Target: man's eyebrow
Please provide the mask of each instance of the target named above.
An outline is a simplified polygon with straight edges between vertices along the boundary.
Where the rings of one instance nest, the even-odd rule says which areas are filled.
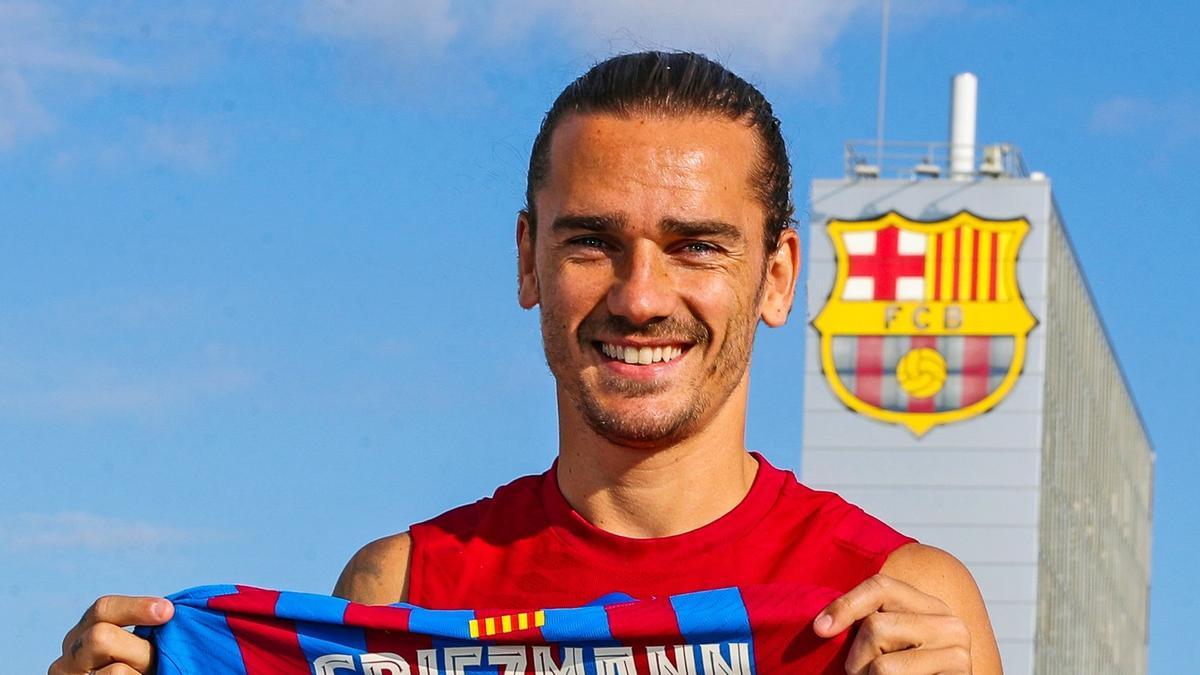
[[[743,242],[745,238],[741,228],[725,222],[712,220],[701,220],[697,221],[673,219],[668,218],[661,221],[661,227],[664,232],[675,236],[688,238],[697,237],[709,237],[720,238],[737,242]]]
[[[564,215],[555,218],[551,226],[552,231],[558,232],[583,230],[593,232],[602,232],[619,231],[625,229],[627,225],[626,221],[623,217],[614,215]]]

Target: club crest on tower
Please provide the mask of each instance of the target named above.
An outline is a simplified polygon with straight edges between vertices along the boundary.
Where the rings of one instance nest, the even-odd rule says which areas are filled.
[[[936,425],[964,420],[990,410],[1012,389],[1023,367],[1028,334],[1037,322],[1022,298],[1016,275],[1017,254],[1030,226],[1026,219],[988,220],[964,211],[940,221],[914,221],[892,211],[875,219],[859,221],[829,220],[827,230],[836,251],[837,270],[832,292],[812,324],[820,334],[821,368],[836,397],[853,410],[876,420],[903,425],[919,437]]]

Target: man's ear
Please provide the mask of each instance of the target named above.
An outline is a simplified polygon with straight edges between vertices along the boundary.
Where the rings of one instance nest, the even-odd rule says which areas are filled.
[[[537,279],[534,253],[535,249],[533,224],[527,211],[523,210],[518,213],[516,228],[516,235],[518,271],[518,301],[522,308],[531,309],[539,303],[540,299]]]
[[[778,247],[767,260],[762,298],[760,302],[760,314],[762,321],[771,327],[778,327],[785,324],[792,307],[798,274],[800,270],[800,243],[798,235],[794,228],[786,228],[780,235]]]

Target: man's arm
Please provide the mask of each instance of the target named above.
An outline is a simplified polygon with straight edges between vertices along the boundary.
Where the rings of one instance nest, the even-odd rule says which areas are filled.
[[[998,675],[1002,672],[998,649],[980,593],[968,570],[954,557],[939,549],[915,543],[903,546],[892,553],[878,573],[833,602],[817,618],[813,625],[818,635],[829,637],[843,632],[856,622],[861,622],[847,659],[846,670],[851,675],[870,673],[951,673],[971,675]]]
[[[411,536],[405,532],[374,541],[361,548],[349,561],[342,572],[333,591],[333,595],[364,604],[384,605],[407,601],[408,591],[408,575],[411,556]]]
[[[954,615],[965,622],[970,634],[970,650],[975,674],[1001,673],[1000,656],[989,617],[977,584],[967,568],[954,556],[940,549],[917,543],[901,546],[890,556],[881,569],[881,573],[906,583],[923,592],[940,599],[947,604]]]

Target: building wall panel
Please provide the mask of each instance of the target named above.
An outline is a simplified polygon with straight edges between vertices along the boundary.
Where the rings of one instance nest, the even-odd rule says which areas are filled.
[[[1039,523],[1038,490],[1037,486],[992,488],[984,489],[963,486],[945,487],[930,487],[917,491],[908,486],[892,487],[839,485],[837,492],[844,498],[902,531],[911,526],[923,524],[938,525],[983,526],[1006,525],[1035,526]],[[827,486],[809,486],[825,490]]]
[[[1050,236],[1050,314],[1047,321],[1046,418],[1044,438],[1036,671],[1040,673],[1080,672],[1140,675],[1146,672],[1146,654],[1153,453],[1061,223],[1055,215]]]
[[[809,410],[806,415],[803,433],[805,448],[850,447],[884,449],[888,451],[956,449],[975,447],[1036,451],[1040,440],[1040,412],[1011,412],[998,408],[967,421],[936,427],[919,440],[905,427],[869,419],[845,408],[840,411]],[[811,473],[804,462],[804,476],[811,478],[819,475]]]

